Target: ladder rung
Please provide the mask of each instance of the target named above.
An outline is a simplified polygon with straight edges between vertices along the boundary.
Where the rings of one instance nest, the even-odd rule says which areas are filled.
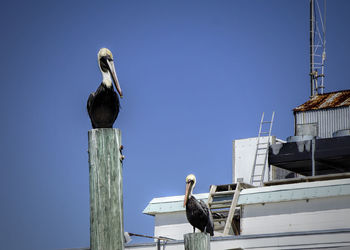
[[[251,174],[253,175],[250,176],[254,176],[254,174],[258,174],[258,172],[261,172],[262,168],[260,165],[259,167],[255,168],[255,172]]]
[[[269,132],[260,132],[260,134],[269,134]]]
[[[223,224],[222,226],[216,227],[214,225],[214,230],[217,231],[223,230],[225,226]]]
[[[228,204],[228,203],[231,204],[232,202],[232,200],[225,200],[221,201],[214,201],[209,203],[209,205],[215,205]]]
[[[265,165],[265,163],[256,163],[255,165],[258,166],[256,165],[261,166]]]
[[[273,123],[270,121],[264,121],[261,123]]]
[[[213,219],[214,222],[218,222],[225,221],[228,219],[226,218],[221,218],[219,219]]]
[[[227,209],[218,209],[214,210],[213,209],[211,210],[212,214],[216,213],[214,214],[228,214],[229,210]]]
[[[230,190],[228,191],[221,191],[213,193],[212,196],[217,196],[221,195],[234,194],[235,192],[235,190]]]
[[[261,170],[261,167],[253,169],[256,170],[250,175],[253,176],[255,175],[253,174],[258,174],[256,173],[261,172],[262,168]]]
[[[257,144],[268,144],[268,142],[260,142]]]
[[[257,153],[257,155],[266,155],[266,153]]]
[[[231,207],[231,203],[227,203],[225,204],[220,205],[220,204],[209,205],[210,207],[210,209],[217,209],[226,208],[230,208]]]

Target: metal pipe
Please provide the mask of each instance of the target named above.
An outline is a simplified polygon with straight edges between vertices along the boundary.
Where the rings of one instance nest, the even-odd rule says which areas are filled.
[[[315,176],[315,146],[316,140],[314,139],[316,138],[312,139],[312,144],[311,148],[312,152],[312,176]]]

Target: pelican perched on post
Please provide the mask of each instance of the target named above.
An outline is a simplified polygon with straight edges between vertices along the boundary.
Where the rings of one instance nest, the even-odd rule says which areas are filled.
[[[186,215],[189,222],[193,227],[193,231],[195,232],[195,228],[198,228],[202,232],[206,232],[213,236],[214,232],[213,220],[211,212],[206,204],[202,200],[198,201],[192,194],[192,192],[196,183],[196,178],[192,173],[186,177],[186,190],[184,200],[184,208],[186,205]]]
[[[110,50],[106,48],[101,48],[98,53],[98,62],[102,75],[102,82],[96,91],[90,94],[87,104],[87,110],[90,117],[93,128],[112,128],[113,125],[118,115],[120,106],[118,95],[114,90],[112,83],[113,81],[117,91],[122,99],[123,96],[116,73],[113,61],[113,56]]]

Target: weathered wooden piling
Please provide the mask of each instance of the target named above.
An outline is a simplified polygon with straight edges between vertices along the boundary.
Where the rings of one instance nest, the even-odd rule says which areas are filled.
[[[206,233],[189,233],[184,235],[184,244],[185,250],[210,250],[210,235]]]
[[[120,129],[107,128],[93,129],[88,132],[89,146],[89,165],[90,187],[90,250],[120,250],[124,249],[123,203],[122,176],[122,154],[120,149],[121,145],[121,133]]]

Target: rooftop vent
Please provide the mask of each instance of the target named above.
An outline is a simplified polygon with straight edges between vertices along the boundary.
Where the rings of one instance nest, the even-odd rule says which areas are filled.
[[[339,130],[333,133],[333,137],[339,137],[346,136],[350,136],[350,129],[342,129],[344,130]]]
[[[296,142],[307,141],[311,140],[315,138],[315,136],[307,135],[299,135],[295,136],[290,136],[287,138],[287,142]]]

